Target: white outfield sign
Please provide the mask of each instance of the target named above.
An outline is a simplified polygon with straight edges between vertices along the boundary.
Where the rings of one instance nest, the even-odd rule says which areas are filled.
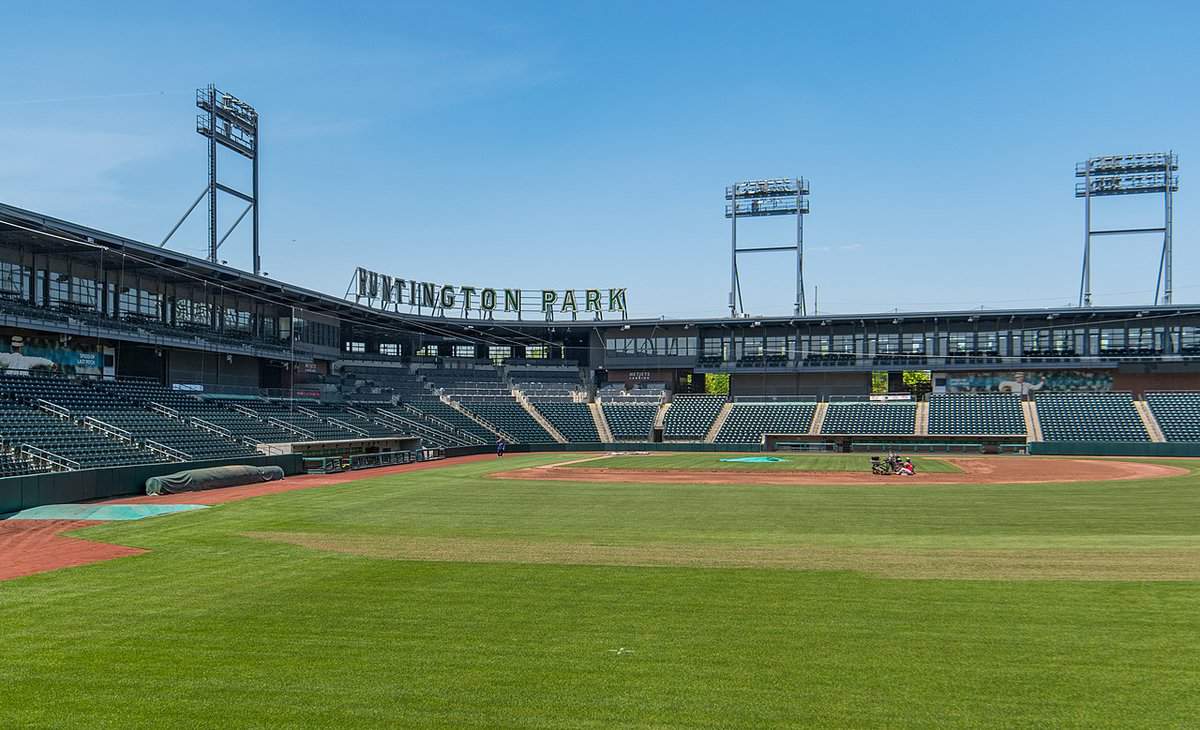
[[[623,319],[627,317],[626,288],[541,289],[498,288],[443,284],[401,278],[358,267],[346,296],[353,296],[355,302],[386,311],[400,311],[403,306],[411,313],[470,318],[493,319],[497,313],[521,320],[525,314],[534,314],[550,322],[559,316],[577,319],[581,315],[599,320],[608,312]]]

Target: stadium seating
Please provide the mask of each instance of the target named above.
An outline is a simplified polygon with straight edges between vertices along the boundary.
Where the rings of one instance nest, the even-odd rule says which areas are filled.
[[[324,418],[331,419],[345,423],[360,431],[366,432],[367,436],[373,438],[383,438],[400,436],[406,434],[401,429],[391,426],[369,417],[369,413],[359,409],[349,410],[346,406],[324,403],[308,403],[303,406]],[[368,415],[358,415],[366,412]]]
[[[154,412],[136,409],[110,407],[103,410],[93,411],[90,415],[105,423],[124,429],[140,439],[148,439],[179,451],[196,460],[225,458],[256,455],[257,451],[244,443],[229,439],[192,427],[181,420],[168,417]]]
[[[576,384],[560,383],[519,383],[515,385],[528,400],[541,402],[550,401],[559,401],[569,403],[576,401],[576,394],[580,392],[580,386]]]
[[[622,402],[656,404],[660,403],[665,393],[665,386],[661,383],[649,383],[639,384],[626,391],[624,383],[612,383],[602,386],[597,392],[597,399],[604,403]]]
[[[0,478],[14,476],[20,476],[41,473],[46,471],[50,468],[45,465],[41,465],[34,462],[21,459],[17,453],[0,453]]]
[[[570,442],[599,442],[600,438],[591,411],[586,403],[552,402],[538,402],[533,405],[559,433]]]
[[[583,387],[579,369],[525,368],[509,368],[507,372],[508,378],[513,384],[524,383],[558,383],[570,385],[577,389]]]
[[[761,443],[764,434],[806,434],[811,426],[816,405],[795,403],[734,403],[714,442],[728,444]]]
[[[26,445],[75,462],[82,468],[129,465],[167,461],[166,457],[82,427],[72,422],[25,404],[12,401],[1,401],[0,406],[0,438],[9,450],[23,450]]]
[[[936,435],[1005,435],[1026,434],[1026,429],[1019,395],[1008,393],[934,394],[929,397],[929,412],[928,433]]]
[[[673,400],[665,416],[663,437],[670,440],[699,440],[704,439],[726,401],[725,396],[699,395],[676,395]]]
[[[604,402],[601,407],[614,440],[619,441],[648,441],[652,438],[654,424],[658,409],[658,404],[611,402]]]
[[[304,408],[307,402],[300,403],[257,401],[246,401],[240,404],[266,418],[271,418],[288,425],[302,432],[303,436],[293,437],[293,440],[345,440],[365,437],[361,429],[353,429],[331,423],[324,419],[304,413],[300,408]]]
[[[825,417],[821,429],[821,434],[862,434],[866,435],[913,434],[915,430],[916,406],[911,403],[830,403],[827,408]]]
[[[1178,391],[1174,392],[1150,392],[1146,394],[1146,401],[1166,440],[1176,442],[1200,442],[1200,392]]]
[[[1044,441],[1149,441],[1149,436],[1129,392],[1038,392],[1035,397],[1038,415]]]
[[[229,406],[217,401],[184,397],[164,405],[174,408],[189,419],[198,419],[204,422],[224,429],[236,437],[266,443],[282,443],[309,440],[293,432],[274,425],[236,409],[231,402]],[[238,405],[245,407],[239,401]]]
[[[474,400],[462,403],[464,407],[476,414],[485,421],[492,424],[518,442],[529,443],[551,443],[556,440],[514,399],[510,397],[506,399],[492,398]]]
[[[445,424],[455,430],[465,432],[476,438],[482,443],[488,443],[496,440],[496,435],[486,427],[434,396],[426,396],[419,398],[405,401],[404,405]]]

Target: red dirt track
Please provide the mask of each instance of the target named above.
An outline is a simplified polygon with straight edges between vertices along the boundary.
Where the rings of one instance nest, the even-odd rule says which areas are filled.
[[[820,485],[864,485],[897,486],[927,484],[1018,484],[1091,481],[1118,481],[1187,475],[1188,470],[1176,467],[1103,459],[1083,459],[1040,457],[1010,457],[976,458],[938,457],[959,467],[962,473],[919,473],[911,477],[885,476],[853,472],[806,472],[769,470],[732,469],[725,471],[608,469],[600,467],[569,467],[558,465],[526,468],[492,474],[491,478],[588,482],[660,484],[746,484],[807,486]]]
[[[75,520],[10,520],[0,521],[0,581],[139,554],[146,550],[64,536],[62,533],[101,523],[97,521]],[[195,504],[212,505],[289,491],[334,485],[374,477],[497,458],[493,455],[484,454],[437,461],[334,474],[298,475],[280,481],[211,490],[158,496],[134,496],[101,500],[99,504]]]

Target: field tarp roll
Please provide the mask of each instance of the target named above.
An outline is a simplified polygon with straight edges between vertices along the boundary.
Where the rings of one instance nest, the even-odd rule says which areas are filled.
[[[277,466],[263,466],[233,465],[217,467],[187,470],[167,475],[151,477],[145,481],[146,494],[153,495],[195,491],[279,480],[284,478],[284,470]]]

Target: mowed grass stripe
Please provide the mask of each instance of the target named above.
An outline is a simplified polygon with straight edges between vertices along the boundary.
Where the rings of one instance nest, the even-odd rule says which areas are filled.
[[[741,547],[661,544],[625,545],[447,538],[356,536],[276,532],[248,532],[247,537],[315,549],[374,558],[423,561],[662,567],[674,566],[797,570],[856,571],[889,578],[986,580],[1091,580],[1200,581],[1200,547],[1185,549],[998,549],[834,548],[822,546],[770,547]]]

